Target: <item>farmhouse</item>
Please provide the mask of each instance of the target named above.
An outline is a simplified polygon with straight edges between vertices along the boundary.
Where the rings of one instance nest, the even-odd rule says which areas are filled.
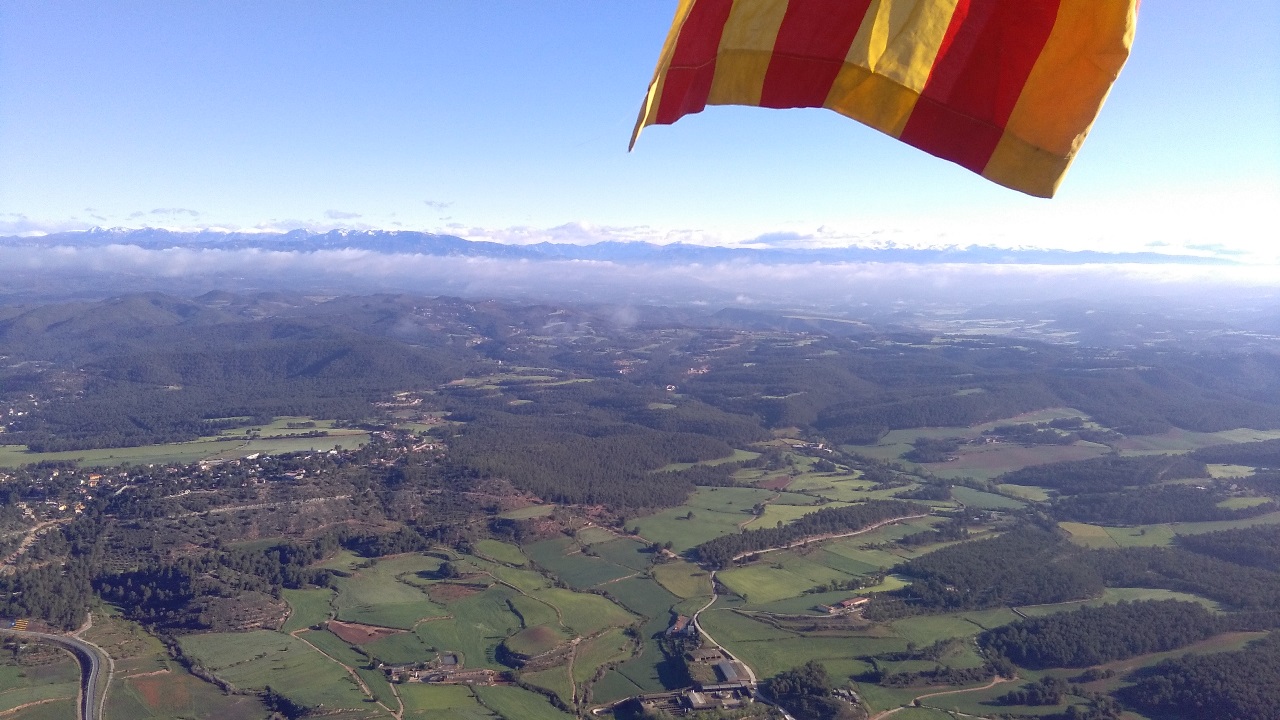
[[[751,694],[744,689],[735,688],[713,691],[702,690],[704,691],[690,690],[685,693],[685,703],[690,711],[718,709],[731,709],[741,707],[752,702]]]
[[[700,648],[691,652],[689,657],[696,662],[711,663],[724,660],[724,656],[718,648]]]
[[[869,602],[871,598],[865,597],[853,597],[841,601],[832,605],[816,605],[817,610],[833,615],[849,612],[862,606]]]
[[[691,618],[683,615],[677,615],[670,626],[666,631],[667,636],[675,636],[690,633],[692,629],[691,624]]]

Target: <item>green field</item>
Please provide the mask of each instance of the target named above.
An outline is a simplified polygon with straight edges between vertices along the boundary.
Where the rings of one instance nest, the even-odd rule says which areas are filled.
[[[1029,447],[1011,443],[1001,443],[986,445],[965,446],[961,448],[958,459],[952,462],[924,464],[920,466],[937,476],[945,478],[971,477],[984,480],[993,480],[1003,474],[1031,466],[1067,461],[1083,460],[1102,456],[1110,452],[1109,446],[1087,442],[1078,442],[1072,445],[1041,445]]]
[[[308,418],[278,418],[270,426],[248,426],[226,430],[216,435],[204,437],[192,441],[139,446],[41,453],[29,452],[24,445],[0,445],[0,467],[16,467],[20,465],[48,461],[73,462],[82,467],[103,466],[117,466],[122,464],[183,463],[215,458],[237,458],[256,453],[279,454],[288,452],[329,450],[338,445],[351,450],[369,442],[369,433],[355,430],[331,430],[332,421],[317,421],[317,428],[291,429],[284,426],[289,422],[303,422]],[[317,430],[327,430],[330,436],[314,438],[287,437],[244,440],[243,436],[250,427],[262,429],[261,435],[296,435]]]
[[[1108,534],[1121,546],[1149,546],[1170,544],[1176,534],[1200,534],[1230,529],[1235,529],[1264,524],[1280,524],[1280,511],[1255,517],[1239,520],[1177,523],[1119,528],[1107,528]]]
[[[655,471],[656,472],[670,471],[686,469],[698,465],[718,465],[733,462],[737,462],[754,459],[760,456],[760,453],[738,449],[735,449],[731,455],[720,458],[698,462],[684,463],[671,463]]]
[[[1245,428],[1209,433],[1193,432],[1176,428],[1160,435],[1132,436],[1116,442],[1114,446],[1124,454],[1142,454],[1183,453],[1203,447],[1225,444],[1251,442],[1280,438],[1280,430],[1256,430]]]
[[[754,519],[750,508],[773,497],[775,493],[764,489],[748,488],[716,488],[698,487],[684,504],[628,523],[638,528],[642,537],[648,540],[663,543],[671,541],[676,552],[682,552],[698,544],[719,536],[739,532],[739,525]],[[689,513],[693,513],[693,518],[687,518]]]
[[[624,660],[631,656],[633,643],[621,629],[611,629],[597,637],[580,645],[575,658],[573,680],[580,685],[589,681],[598,669],[607,664]]]
[[[530,657],[534,657],[550,651],[570,640],[569,634],[562,628],[554,625],[533,625],[519,631],[505,640],[504,644],[510,651]]]
[[[449,611],[434,602],[419,588],[397,577],[403,575],[419,578],[423,575],[431,576],[440,565],[439,559],[418,554],[409,554],[378,560],[373,566],[357,569],[351,577],[337,577],[332,581],[339,592],[333,602],[339,620],[410,630],[422,618],[445,616]]]
[[[1119,546],[1109,533],[1108,529],[1100,526],[1074,522],[1059,522],[1058,526],[1069,534],[1071,542],[1085,547],[1096,548],[1115,548]]]
[[[564,624],[582,636],[587,636],[611,627],[625,627],[635,621],[635,617],[624,609],[605,598],[598,595],[574,592],[566,589],[548,588],[530,594],[538,599],[558,608],[561,612]]]
[[[1219,507],[1233,509],[1240,509],[1254,507],[1272,502],[1272,498],[1262,497],[1230,497],[1216,504]]]
[[[1249,466],[1221,464],[1208,464],[1207,467],[1211,478],[1234,478],[1247,477],[1253,475],[1257,469]]]
[[[487,538],[479,541],[475,544],[475,552],[479,555],[499,562],[517,566],[523,566],[527,564],[527,559],[517,546]]]
[[[531,505],[531,506],[503,512],[499,516],[504,518],[513,519],[526,519],[538,517],[544,517],[551,514],[555,507],[554,505]]]
[[[856,657],[904,650],[908,641],[897,637],[853,637],[807,636],[786,632],[744,617],[729,610],[714,608],[702,615],[701,622],[711,635],[752,667],[758,677],[767,677],[787,669],[801,665],[811,659],[821,661],[836,678],[863,673],[871,667]]]
[[[572,706],[575,702],[574,693],[574,687],[570,679],[567,664],[562,664],[535,672],[527,672],[521,673],[521,680],[531,685],[551,691],[566,705]]]
[[[706,597],[711,596],[711,587],[708,573],[697,565],[682,560],[678,560],[654,566],[653,573],[654,579],[670,592],[681,598]]]
[[[1050,494],[1043,488],[1036,486],[1010,484],[1006,483],[998,486],[1002,492],[1035,502],[1044,502],[1050,500]]]
[[[572,716],[562,712],[551,706],[545,699],[534,693],[512,686],[478,686],[474,688],[474,693],[483,705],[510,720],[572,720]]]
[[[555,608],[533,597],[522,595],[518,595],[510,599],[509,604],[519,615],[525,628],[540,625],[559,625],[559,618]]]
[[[525,546],[524,550],[530,558],[574,588],[583,589],[633,574],[636,570],[612,563],[605,559],[586,555],[578,544],[566,537],[559,537]]]
[[[356,709],[365,708],[365,696],[353,679],[337,664],[302,641],[284,634],[260,630],[246,633],[215,633],[183,636],[179,642],[184,653],[223,679],[240,688],[260,690],[267,685],[294,701],[307,707],[346,708]]]
[[[1131,602],[1146,600],[1178,600],[1198,603],[1215,612],[1221,609],[1217,602],[1192,594],[1160,589],[1138,588],[1106,588],[1100,598],[1045,605],[1022,607],[1018,609],[1025,615],[1037,617],[1073,610],[1083,607],[1093,607],[1125,601]]]
[[[18,665],[8,651],[0,662],[0,713],[26,704],[59,698],[77,699],[79,693],[80,665],[69,653],[41,646],[39,652],[46,655],[50,660],[49,664]]]
[[[405,707],[404,720],[434,720],[441,717],[454,718],[461,720],[487,720],[498,717],[478,702],[470,686],[463,685],[441,685],[414,683],[404,683],[397,688]]]
[[[762,560],[745,566],[723,571],[717,574],[717,579],[731,591],[745,598],[752,604],[767,603],[799,595],[803,592],[833,580],[842,582],[851,579],[852,575],[801,557],[790,551],[780,551],[763,556]]]
[[[289,604],[291,612],[281,631],[287,633],[313,626],[323,622],[329,618],[332,610],[331,606],[334,596],[334,592],[328,589],[293,590],[284,589],[281,594]]]
[[[595,544],[590,546],[590,551],[597,554],[603,559],[616,565],[630,570],[634,572],[648,569],[653,563],[654,555],[649,549],[647,545],[631,538],[621,538]]]
[[[990,510],[996,510],[1019,509],[1025,507],[1025,503],[1014,499],[991,493],[984,492],[961,486],[957,486],[952,489],[952,495],[954,499],[968,507]]]
[[[460,600],[450,605],[449,612],[454,616],[453,620],[426,622],[417,626],[414,633],[427,648],[460,652],[468,668],[506,669],[493,658],[498,644],[522,627],[520,620],[511,610],[507,601],[517,595],[515,591],[500,585],[496,585],[484,592]],[[368,649],[377,654],[380,645],[390,639],[371,644]]]
[[[416,633],[401,633],[385,637],[372,643],[366,643],[360,647],[372,656],[383,662],[390,664],[396,664],[427,661],[433,657],[435,653]]]

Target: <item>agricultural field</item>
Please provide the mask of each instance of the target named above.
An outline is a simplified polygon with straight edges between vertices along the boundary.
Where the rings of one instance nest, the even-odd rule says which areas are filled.
[[[1177,534],[1199,534],[1266,524],[1280,524],[1280,511],[1254,517],[1235,520],[1155,524],[1123,527],[1110,527],[1077,523],[1059,523],[1060,527],[1070,533],[1072,542],[1090,547],[1121,547],[1166,546],[1172,543]]]
[[[1067,695],[1064,704],[1056,706],[998,706],[993,701],[999,696],[1046,675],[1067,678],[1078,674],[1079,670],[1022,671],[1019,682],[1002,684],[989,689],[948,695],[924,700],[924,705],[970,715],[985,716],[1001,712],[1035,715],[1047,715],[1064,712],[1068,703],[1084,703],[1083,698]],[[1093,691],[1110,691],[1126,683],[1123,677],[1134,671],[1154,666],[1164,659],[1179,657],[1185,654],[1199,654],[1230,651],[1241,648],[1251,640],[1261,637],[1262,633],[1227,633],[1172,651],[1148,654],[1105,664],[1098,667],[1115,671],[1117,676],[1113,679],[1091,683],[1086,687]],[[1128,713],[1125,717],[1143,717],[1133,713]],[[919,694],[929,690],[916,690]]]
[[[477,555],[498,562],[516,566],[523,566],[527,564],[528,560],[518,547],[496,540],[485,538],[476,543],[475,550]]]
[[[332,590],[326,589],[292,590],[284,589],[282,594],[292,610],[281,631],[287,633],[307,628],[321,623],[329,619],[332,613],[332,604],[335,594]]]
[[[474,688],[475,695],[484,706],[505,718],[518,718],[522,720],[571,720],[571,716],[556,709],[546,702],[544,698],[532,692],[514,686],[479,686]]]
[[[0,467],[16,467],[20,465],[49,461],[58,462],[72,462],[83,467],[103,466],[112,467],[127,463],[132,464],[191,462],[234,450],[243,445],[243,441],[209,439],[187,442],[131,447],[39,453],[30,452],[23,445],[0,445]]]
[[[635,644],[619,629],[610,629],[598,636],[581,644],[577,651],[574,663],[573,680],[580,685],[587,683],[599,669],[606,665],[628,659],[632,653]]]
[[[1251,466],[1223,464],[1206,464],[1210,477],[1215,479],[1228,478],[1241,478],[1250,476],[1254,474],[1256,469]]]
[[[871,668],[869,664],[856,658],[860,656],[905,650],[908,640],[895,636],[856,635],[852,632],[835,635],[806,635],[783,630],[734,611],[729,604],[722,608],[719,603],[701,615],[701,622],[708,633],[751,666],[759,677],[766,677],[802,664],[811,659],[822,662],[835,679],[859,674]]]
[[[342,667],[301,640],[281,633],[260,630],[244,633],[215,633],[185,636],[178,642],[184,654],[221,678],[238,687],[249,689],[261,689],[268,683],[275,690],[301,705],[315,707],[323,704],[326,708],[365,709],[366,695]]]
[[[945,463],[927,463],[918,466],[939,477],[952,478],[971,477],[984,480],[993,480],[1003,474],[1031,466],[1065,461],[1084,460],[1102,456],[1110,452],[1108,445],[1079,441],[1072,445],[1041,445],[1029,447],[1013,443],[999,443],[987,445],[962,446],[957,460]]]
[[[4,715],[5,720],[65,720],[76,717],[78,710],[77,700],[72,698],[63,698],[61,699],[52,699],[27,706],[21,709],[16,709],[9,714]]]
[[[191,441],[137,446],[40,453],[32,453],[23,445],[0,445],[0,468],[48,461],[73,462],[82,467],[104,466],[109,467],[130,464],[184,463],[208,459],[233,459],[256,453],[275,454],[302,451],[324,451],[339,446],[349,449],[363,446],[369,442],[369,433],[357,430],[332,429],[332,421],[315,421],[317,427],[289,429],[287,423],[309,422],[310,418],[292,417],[279,417],[271,425],[233,428]],[[311,438],[293,437],[318,430],[326,431],[329,436]],[[256,431],[252,439],[246,439],[250,430]]]
[[[766,489],[722,487],[698,487],[683,505],[635,520],[627,525],[638,528],[640,536],[647,540],[663,543],[672,541],[674,551],[679,553],[715,537],[739,532],[741,527],[755,518],[751,511],[756,504],[768,501],[777,494]],[[795,502],[807,504],[814,500],[801,495],[786,494]],[[772,502],[784,502],[781,498]]]
[[[712,589],[709,578],[709,573],[701,567],[683,560],[677,560],[653,567],[653,575],[655,580],[671,593],[681,598],[710,597]]]
[[[105,709],[106,718],[135,718],[139,720],[159,720],[178,717],[214,720],[260,720],[269,712],[254,695],[225,696],[216,686],[183,672],[175,670],[124,677],[117,676],[111,686]]]
[[[93,615],[93,626],[83,633],[83,637],[101,647],[114,661],[114,679],[109,689],[105,708],[107,718],[137,718],[141,719],[182,717],[237,720],[260,720],[268,711],[253,695],[226,695],[216,686],[192,675],[179,663],[171,659],[163,643],[136,623],[121,618],[116,610],[108,607],[96,609]]]
[[[369,566],[356,569],[351,577],[340,577],[333,580],[338,592],[333,601],[337,619],[345,621],[403,629],[411,629],[424,618],[445,616],[447,612],[443,607],[433,602],[423,590],[401,578],[405,576],[415,580],[433,576],[441,563],[440,559],[419,554],[409,554],[379,560],[375,563],[361,563]]]
[[[1236,443],[1253,442],[1280,438],[1280,430],[1258,430],[1243,428],[1210,433],[1204,433],[1185,430],[1176,428],[1159,435],[1131,436],[1118,441],[1113,445],[1124,455],[1158,454],[1167,453],[1183,453],[1209,446]]]
[[[1017,609],[1026,616],[1039,617],[1060,612],[1075,610],[1081,607],[1094,607],[1122,602],[1133,602],[1147,600],[1178,600],[1199,603],[1214,612],[1221,612],[1221,607],[1217,602],[1192,594],[1161,589],[1143,588],[1106,588],[1101,597],[1089,600],[1034,606],[1021,607]]]
[[[1019,509],[1025,507],[1025,503],[1004,496],[972,489],[968,487],[957,486],[952,489],[952,495],[954,499],[968,507],[986,510],[1002,510]]]
[[[525,546],[525,551],[531,559],[576,589],[585,589],[633,574],[635,570],[608,561],[599,557],[594,557],[583,553],[583,549],[571,539],[564,537],[559,537]]]
[[[0,658],[0,714],[25,706],[34,707],[67,699],[74,703],[79,694],[80,666],[71,654],[56,647],[33,643],[24,645],[22,650],[16,653],[6,650]]]
[[[1050,493],[1044,489],[1037,486],[1021,485],[1006,483],[998,486],[1001,492],[1035,502],[1042,502],[1050,500]]]
[[[735,449],[731,455],[720,458],[698,462],[682,463],[671,463],[654,471],[656,472],[680,470],[699,465],[718,465],[733,462],[739,462],[758,458],[761,453],[739,449]]]
[[[498,717],[477,699],[472,688],[466,685],[443,685],[412,683],[406,683],[399,686],[398,691],[405,707],[404,720],[433,720],[440,717],[457,718],[457,720],[489,720]]]

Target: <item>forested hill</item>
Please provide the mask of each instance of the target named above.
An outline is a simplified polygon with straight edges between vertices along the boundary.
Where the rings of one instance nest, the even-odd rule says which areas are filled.
[[[10,441],[49,450],[143,444],[192,438],[217,428],[221,418],[287,415],[357,419],[396,391],[446,391],[441,404],[460,412],[486,408],[496,423],[511,423],[504,415],[557,414],[584,410],[661,432],[701,434],[735,446],[783,426],[811,430],[834,442],[873,442],[891,429],[987,422],[1046,407],[1075,407],[1102,425],[1124,434],[1162,432],[1174,427],[1198,431],[1280,427],[1280,359],[1266,354],[1097,349],[983,337],[935,336],[847,323],[824,323],[762,312],[730,313],[644,307],[569,306],[390,295],[320,299],[276,292],[245,296],[218,292],[185,299],[150,292],[95,302],[0,308],[0,402],[40,401],[6,420]],[[486,404],[491,391],[457,380],[502,372],[503,367],[542,368],[561,382],[612,380],[607,396],[589,397],[503,378],[518,401],[532,401],[538,408]],[[676,405],[666,414],[652,412],[655,405]],[[673,391],[682,402],[664,402]]]

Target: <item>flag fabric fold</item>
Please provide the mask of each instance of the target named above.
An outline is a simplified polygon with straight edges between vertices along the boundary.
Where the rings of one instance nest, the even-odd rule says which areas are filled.
[[[1134,35],[1139,0],[681,0],[631,139],[632,147],[644,126],[672,123],[709,105],[746,105],[773,108],[828,108],[1016,191],[1051,198],[1071,164],[1129,54]]]

